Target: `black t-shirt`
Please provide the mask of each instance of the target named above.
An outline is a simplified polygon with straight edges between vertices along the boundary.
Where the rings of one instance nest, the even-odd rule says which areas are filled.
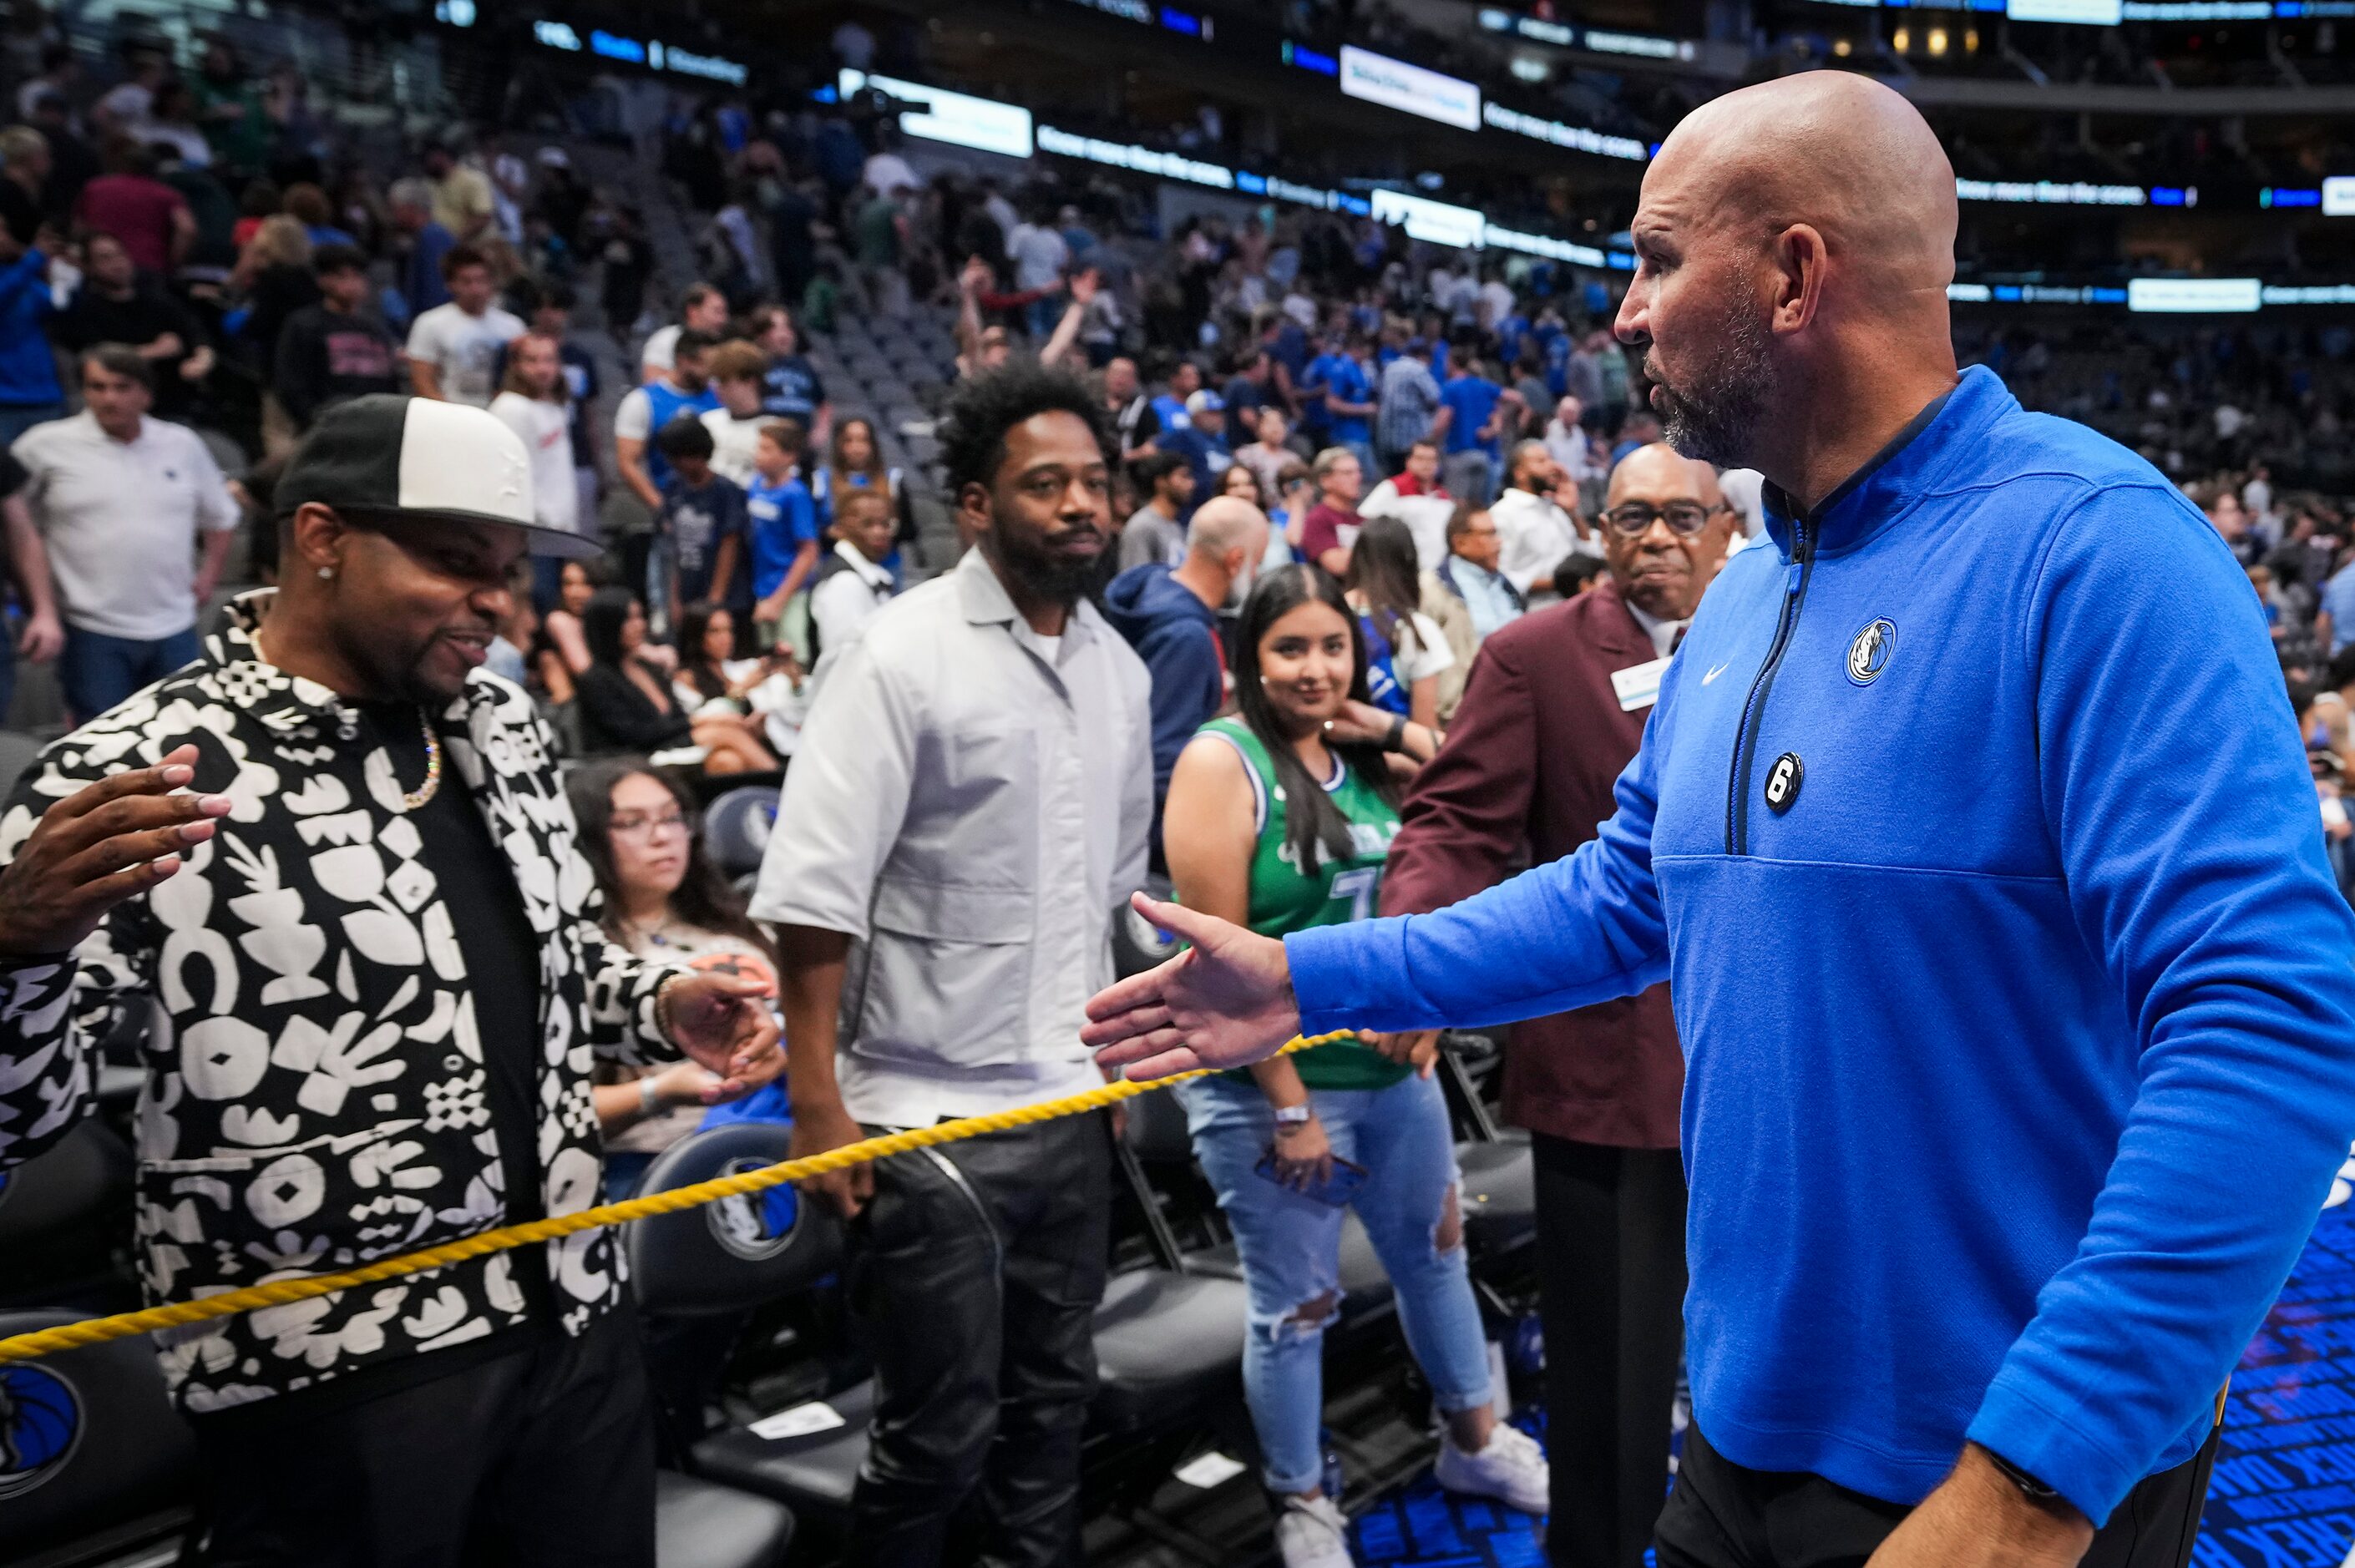
[[[464,914],[457,926],[487,1078],[487,1095],[505,1176],[506,1224],[544,1217],[537,1145],[539,1065],[538,950],[508,858],[494,838],[474,800],[445,754],[441,783],[432,799],[408,815],[421,840],[419,860],[433,874],[446,907]],[[412,703],[359,704],[359,711],[387,749],[397,780],[404,790],[421,787],[428,767],[419,710]],[[517,1275],[529,1297],[532,1280],[546,1287],[545,1265],[535,1247],[517,1255]]]

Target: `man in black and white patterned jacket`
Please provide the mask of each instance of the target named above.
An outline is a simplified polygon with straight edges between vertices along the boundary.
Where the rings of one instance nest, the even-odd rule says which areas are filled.
[[[281,482],[282,589],[244,598],[199,660],[48,747],[0,821],[0,1169],[41,1153],[90,1109],[93,1045],[123,1007],[151,1011],[138,1114],[137,1247],[146,1295],[158,1303],[359,1264],[599,1201],[600,1151],[591,1097],[591,1059],[693,1056],[722,1076],[715,1098],[775,1076],[783,1059],[762,981],[661,969],[601,938],[549,735],[522,692],[478,669],[527,547],[568,545],[536,537],[521,442],[484,411],[423,400],[368,397],[324,416]],[[604,1231],[158,1336],[165,1372],[211,1470],[216,1563],[453,1563],[470,1551],[506,1563],[652,1563],[652,1467],[637,1349],[622,1314],[622,1254]]]

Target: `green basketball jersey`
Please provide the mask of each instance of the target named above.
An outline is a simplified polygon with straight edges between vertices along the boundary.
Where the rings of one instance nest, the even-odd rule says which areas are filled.
[[[1314,871],[1303,871],[1287,839],[1287,805],[1272,758],[1246,724],[1235,718],[1218,718],[1200,731],[1234,746],[1251,779],[1258,832],[1250,870],[1249,928],[1273,938],[1316,927],[1369,918],[1377,913],[1379,889],[1389,848],[1401,825],[1396,810],[1337,755],[1333,758],[1337,776],[1325,783],[1329,797],[1349,826],[1353,847],[1348,856],[1334,860],[1320,853]],[[1412,1070],[1361,1044],[1344,1040],[1293,1057],[1303,1081],[1315,1089],[1378,1089],[1401,1082]]]

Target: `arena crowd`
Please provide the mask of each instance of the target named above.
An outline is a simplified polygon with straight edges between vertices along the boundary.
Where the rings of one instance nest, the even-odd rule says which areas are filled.
[[[323,641],[389,631],[337,596],[407,583],[374,530],[496,612],[470,637],[498,684],[461,732],[552,737],[545,768],[514,789],[567,800],[592,884],[551,895],[590,945],[548,968],[545,923],[484,866],[518,850],[439,780],[482,761],[382,692],[339,707],[294,679],[269,700],[344,719],[417,810],[432,899],[397,916],[411,956],[346,910],[378,895],[320,883],[384,1018],[402,1025],[443,905],[503,912],[463,948],[485,1055],[548,1031],[479,979],[571,975],[554,1000],[613,1052],[577,1097],[597,1135],[545,1110],[525,1051],[471,1090],[501,1149],[428,1173],[463,1229],[629,1193],[660,1151],[730,1115],[791,1120],[796,1152],[1078,1091],[1102,1079],[1076,1041],[1079,1003],[1108,981],[1119,904],[1145,885],[1266,935],[1444,906],[1593,838],[1698,603],[1730,557],[1773,546],[1760,474],[1688,460],[1663,444],[1643,355],[1614,335],[1621,285],[1562,265],[1436,249],[1365,218],[1200,216],[1163,232],[1135,188],[1045,166],[1018,185],[916,156],[870,102],[817,110],[679,97],[660,134],[661,192],[690,223],[695,276],[664,267],[653,214],[578,143],[478,127],[372,166],[308,107],[301,77],[213,41],[185,63],[158,43],[101,71],[54,36],[23,51],[0,143],[0,563],[8,587],[0,717],[28,667],[52,666],[63,725],[153,740],[156,686],[236,709],[240,669],[305,626]],[[1195,1154],[1233,1234],[1249,1304],[1243,1383],[1288,1568],[1350,1561],[1318,1434],[1320,1331],[1335,1308],[1343,1203],[1354,1209],[1390,1277],[1441,1427],[1440,1484],[1551,1517],[1555,1562],[1640,1563],[1667,1477],[1684,1279],[1677,1026],[1662,986],[1523,1026],[1506,1066],[1505,1117],[1535,1136],[1551,1459],[1497,1407],[1465,1246],[1435,1030],[1370,1035],[1181,1089]],[[854,1511],[863,1561],[930,1562],[979,1497],[1011,1562],[1056,1562],[1070,1544],[1114,1170],[1093,1118],[825,1179],[811,1192],[860,1225],[862,1306],[881,1391]],[[2340,439],[2355,411],[2349,334],[1999,332],[1966,323],[1958,346],[2024,399],[2107,429],[2179,483],[2231,547],[2271,630],[2340,890],[2355,892],[2355,568]],[[349,1486],[401,1463],[391,1428],[296,1464],[304,1434],[367,1424],[320,1391],[353,1378],[452,1420],[409,1370],[433,1339],[341,1305],[302,1336],[246,1328],[166,1358],[181,1405],[272,1483],[224,1481],[223,1528],[257,1530],[286,1485]],[[424,482],[430,430],[493,468],[519,451],[541,555],[490,561],[365,514],[506,514]],[[543,1268],[453,1286],[486,1379],[543,1354],[551,1323],[611,1308],[620,1287],[553,1298]],[[140,1236],[160,1297],[249,1282],[233,1213],[191,1209]],[[698,830],[717,779],[783,791],[758,877],[723,876]],[[0,827],[0,857],[26,853],[39,807],[101,772],[105,750],[67,740],[30,774]],[[580,1365],[513,1372],[585,1423],[608,1419],[581,1380],[618,1378],[635,1348],[601,1341]],[[252,1070],[261,1113],[346,1134],[282,1049]],[[192,829],[263,812],[237,777],[140,752],[209,803]],[[399,484],[373,498],[328,459],[364,429],[400,451]],[[0,1161],[32,1152],[17,1079],[0,1072]],[[773,991],[791,1070],[737,1027]],[[596,1171],[560,1192],[520,1150],[538,1142]],[[135,970],[143,938],[120,919],[78,930]],[[208,1158],[194,1117],[142,1158]],[[742,989],[664,1001],[673,967]],[[1559,1062],[1605,1044],[1619,1065],[1596,1076]],[[179,1036],[229,1015],[183,997]],[[709,1001],[706,1034],[657,1021]],[[645,1502],[626,1484],[581,1522]],[[496,1469],[490,1436],[450,1462]],[[478,1205],[462,1167],[511,1197]]]

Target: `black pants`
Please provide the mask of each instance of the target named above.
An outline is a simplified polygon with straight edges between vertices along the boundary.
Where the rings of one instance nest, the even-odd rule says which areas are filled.
[[[609,1313],[578,1339],[553,1335],[515,1353],[357,1404],[322,1408],[290,1400],[282,1414],[261,1404],[200,1420],[197,1442],[208,1476],[214,1568],[481,1568],[546,1564],[552,1568],[652,1568],[655,1558],[653,1452],[640,1351],[628,1314]]]
[[[1737,1466],[1709,1446],[1696,1426],[1689,1429],[1678,1481],[1658,1526],[1658,1568],[1843,1568],[1862,1564],[1911,1510],[1907,1507],[1865,1496],[1812,1474],[1765,1472]],[[2221,1432],[2219,1426],[2190,1460],[2140,1482],[2094,1540],[2080,1568],[2179,1568],[2190,1559]]]
[[[925,1150],[876,1165],[874,1197],[853,1227],[852,1298],[868,1330],[878,1377],[871,1446],[855,1490],[850,1562],[911,1568],[973,1555],[988,1563],[1042,1565],[1078,1562],[1080,1451],[1087,1407],[1096,1384],[1092,1319],[1105,1285],[1110,1199],[1108,1122],[1102,1114],[1069,1118]]]
[[[1560,1568],[1640,1568],[1668,1490],[1671,1417],[1681,1343],[1686,1190],[1678,1151],[1614,1148],[1573,1141],[1533,1134],[1551,1501],[1546,1541],[1549,1561]]]

